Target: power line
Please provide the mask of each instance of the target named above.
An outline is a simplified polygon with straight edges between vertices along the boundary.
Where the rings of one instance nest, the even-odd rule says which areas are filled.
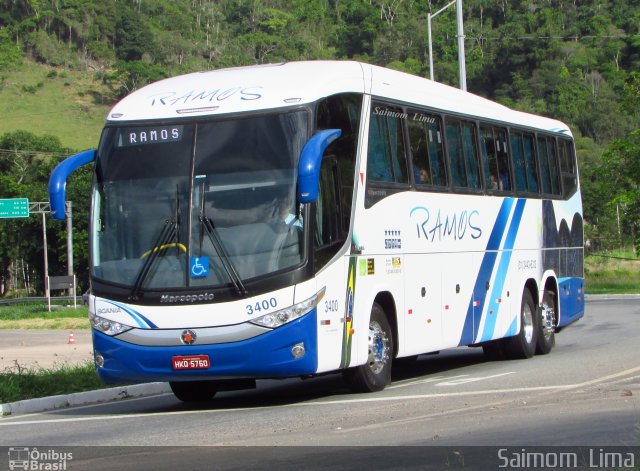
[[[589,256],[598,257],[602,258],[613,259],[629,261],[636,261],[640,262],[640,258],[631,258],[614,256],[599,254],[589,254]]]
[[[35,155],[62,156],[68,156],[69,152],[55,152],[34,150],[6,149],[0,149],[0,156],[4,155],[11,156],[18,154],[30,156],[31,155]]]

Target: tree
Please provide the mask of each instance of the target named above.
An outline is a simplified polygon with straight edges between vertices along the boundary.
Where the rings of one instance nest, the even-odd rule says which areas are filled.
[[[56,164],[72,153],[70,149],[64,148],[56,137],[45,135],[41,137],[23,130],[0,135],[0,198],[28,198],[30,202],[48,202],[47,183],[52,170]],[[29,284],[34,292],[43,292],[44,264],[42,245],[42,226],[39,218],[31,217],[22,219],[0,219],[0,287],[0,296],[10,290],[23,289]],[[74,203],[74,240],[78,242],[75,246],[74,271],[79,274],[79,281],[82,287],[88,286],[87,266],[88,262],[86,243],[91,178],[88,170],[74,176],[73,182],[69,184],[68,199]],[[66,273],[66,225],[52,222],[47,225],[50,273],[57,274]]]
[[[627,138],[615,141],[608,148],[603,157],[603,162],[600,172],[600,178],[607,183],[608,197],[606,205],[611,212],[620,212],[622,229],[623,233],[631,235],[637,255],[640,255],[640,158],[640,129],[636,129],[630,133]]]

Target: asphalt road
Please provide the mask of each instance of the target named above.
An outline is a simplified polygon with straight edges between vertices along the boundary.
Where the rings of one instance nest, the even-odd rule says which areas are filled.
[[[216,460],[216,469],[244,469],[248,466],[289,469],[298,462],[336,469],[361,469],[366,462],[371,469],[443,469],[427,466],[432,458],[450,468],[476,469],[485,458],[497,468],[495,449],[458,447],[512,447],[519,452],[535,446],[576,447],[601,447],[620,446],[635,453],[635,464],[640,465],[640,301],[588,301],[586,317],[557,335],[555,348],[549,355],[514,361],[486,361],[480,349],[460,348],[433,356],[422,356],[415,364],[396,366],[392,384],[382,393],[357,395],[348,393],[339,374],[305,380],[261,381],[254,391],[219,393],[213,402],[197,406],[182,404],[170,394],[0,419],[0,447],[30,447],[107,446],[99,449],[77,448],[74,469],[107,469],[117,463],[120,469],[142,469],[128,466],[144,463],[159,469],[171,469],[177,463],[193,467]],[[222,448],[191,448],[204,445]]]
[[[17,365],[22,368],[36,369],[41,368],[50,369],[65,365],[70,366],[83,365],[92,360],[92,342],[90,330],[77,330],[73,331],[61,330],[8,330],[0,329],[0,371],[13,368]]]

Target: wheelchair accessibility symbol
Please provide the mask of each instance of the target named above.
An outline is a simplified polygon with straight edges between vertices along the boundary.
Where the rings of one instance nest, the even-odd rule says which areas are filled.
[[[206,278],[209,274],[209,259],[208,255],[203,257],[190,257],[190,274],[191,278]]]

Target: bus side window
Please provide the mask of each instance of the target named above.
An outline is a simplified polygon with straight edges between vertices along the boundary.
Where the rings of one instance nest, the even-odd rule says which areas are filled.
[[[506,129],[485,125],[481,125],[480,130],[480,139],[481,155],[485,181],[485,188],[490,192],[511,192],[511,178],[507,140],[507,133]]]
[[[541,171],[542,189],[543,193],[559,196],[560,194],[560,188],[558,162],[554,138],[553,139],[547,136],[539,136],[537,140],[537,148]]]
[[[534,138],[532,134],[526,133],[523,136],[524,153],[526,174],[527,178],[527,186],[528,192],[535,193],[539,193],[540,189],[538,173],[538,167],[537,167],[534,149]]]
[[[511,145],[515,174],[515,185],[517,190],[523,192],[527,192],[527,183],[526,179],[524,155],[523,142],[523,138],[522,133],[511,131]]]
[[[565,139],[559,139],[560,161],[563,189],[563,197],[566,199],[570,198],[577,190],[577,178],[575,160],[572,142]]]
[[[355,94],[342,94],[329,97],[319,102],[316,113],[316,129],[341,129],[342,135],[330,144],[325,151],[320,173],[319,197],[316,206],[314,244],[314,271],[318,271],[334,256],[345,241],[349,232],[354,186],[356,155],[362,105],[362,97]]]
[[[509,158],[508,145],[507,130],[504,128],[496,128],[495,132],[497,155],[500,189],[507,191],[512,191],[510,162]]]
[[[511,130],[511,139],[512,153],[514,162],[516,181],[516,189],[521,192],[528,193],[539,193],[540,189],[538,173],[534,149],[534,137],[532,134]]]
[[[341,230],[345,238],[349,230],[354,186],[356,156],[362,104],[362,96],[355,94],[342,94],[329,97],[321,101],[318,106],[316,128],[321,129],[339,129],[343,132],[340,137],[331,143],[325,151],[325,155],[334,155],[337,159],[338,171],[340,179],[340,190],[339,199],[341,211]]]
[[[551,178],[551,193],[555,195],[561,195],[561,187],[559,166],[557,148],[555,140],[551,138],[546,138],[549,160],[549,166]]]
[[[479,167],[477,157],[477,150],[475,125],[473,123],[451,120],[447,120],[446,127],[446,135],[453,186],[459,189],[480,189]]]
[[[408,120],[408,126],[410,142],[410,147],[412,159],[411,163],[413,171],[415,185],[430,185],[446,187],[446,176],[444,160],[444,154],[441,127],[441,122],[439,117],[425,114],[419,111],[410,111],[409,114],[412,118]]]
[[[448,156],[449,156],[450,172],[453,184],[456,187],[466,187],[467,185],[466,172],[464,167],[464,163],[461,134],[459,127],[459,123],[448,121],[446,125],[446,133]]]
[[[379,114],[374,111],[371,115],[369,134],[367,173],[368,180],[377,182],[398,183],[408,183],[408,177],[406,163],[403,133],[402,131],[403,125],[401,117],[405,114],[399,109],[384,107],[385,114]],[[374,106],[374,110],[382,109],[382,106]]]
[[[339,215],[339,207],[338,190],[337,185],[339,181],[337,163],[335,157],[325,157],[323,160],[320,175],[320,184],[316,212],[316,230],[315,239],[317,248],[322,248],[341,240],[340,231],[341,227]]]

